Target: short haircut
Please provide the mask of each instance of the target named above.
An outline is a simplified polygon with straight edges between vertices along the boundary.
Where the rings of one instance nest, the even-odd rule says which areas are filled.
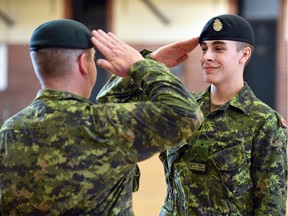
[[[254,50],[254,46],[248,43],[239,41],[236,41],[236,48],[237,52],[238,52],[247,47],[249,47],[251,50],[251,54],[248,60],[246,61],[245,66],[246,67],[252,56]]]
[[[55,48],[54,48],[43,48],[45,49],[40,49],[37,51],[32,51],[31,54],[32,61],[36,75],[37,75],[38,79],[44,80],[47,79],[60,79],[69,77],[69,72],[70,74],[73,69],[74,63],[77,62],[78,58],[81,54],[86,52],[87,54],[86,50],[78,49]]]

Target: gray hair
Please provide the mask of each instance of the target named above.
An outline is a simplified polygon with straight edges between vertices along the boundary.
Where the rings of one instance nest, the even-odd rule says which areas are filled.
[[[65,79],[69,77],[69,75],[74,68],[75,62],[77,62],[78,58],[81,54],[86,52],[86,50],[78,49],[53,48],[44,48],[46,49],[41,49],[37,51],[31,51],[30,54],[35,72],[37,76],[40,81],[44,81],[48,79]]]

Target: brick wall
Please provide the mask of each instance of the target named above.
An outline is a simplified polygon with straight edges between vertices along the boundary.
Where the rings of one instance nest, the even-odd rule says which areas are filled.
[[[5,119],[16,113],[28,105],[34,98],[40,86],[33,71],[33,69],[29,54],[29,49],[28,45],[8,45],[8,88],[4,91],[0,91],[0,120],[1,122]]]
[[[185,65],[185,77],[184,82],[188,89],[193,92],[199,92],[204,91],[207,87],[208,85],[204,80],[202,69],[200,65],[200,59],[201,51],[200,46],[199,46],[195,48],[195,49],[189,56],[189,58]]]

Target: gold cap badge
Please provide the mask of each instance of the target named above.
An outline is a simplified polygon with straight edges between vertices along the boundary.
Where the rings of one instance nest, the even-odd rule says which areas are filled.
[[[223,27],[223,25],[219,19],[215,19],[213,25],[213,29],[218,32],[219,31],[221,31]]]

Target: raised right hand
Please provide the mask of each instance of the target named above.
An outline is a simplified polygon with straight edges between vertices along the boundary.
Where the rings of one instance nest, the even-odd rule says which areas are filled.
[[[111,32],[107,33],[100,29],[101,30],[93,30],[92,32],[93,38],[92,36],[91,40],[94,45],[103,55],[107,59],[98,59],[96,63],[101,67],[106,70],[118,76],[126,77],[129,76],[128,72],[132,65],[137,62],[144,59],[138,51],[129,45],[122,41]]]
[[[195,49],[196,46],[198,45],[199,37],[195,37],[190,39],[177,42],[166,45],[161,47],[155,51],[151,53],[151,58],[159,62],[163,63],[168,67],[173,67],[185,61],[188,57],[188,53]]]

